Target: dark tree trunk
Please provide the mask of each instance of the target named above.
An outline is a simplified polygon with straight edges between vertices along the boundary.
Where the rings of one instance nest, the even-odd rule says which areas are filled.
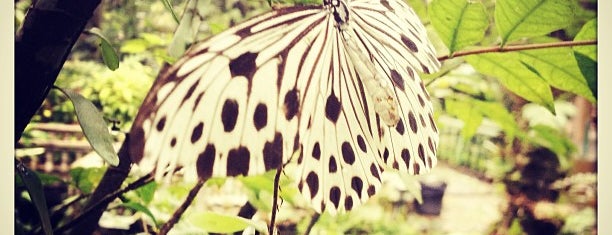
[[[14,139],[15,143],[19,140],[25,127],[41,105],[55,81],[58,74],[76,41],[101,0],[38,0],[28,11],[22,27],[17,34],[15,40],[15,128]]]
[[[72,49],[101,0],[37,0],[28,11],[22,27],[17,33],[15,40],[15,127],[14,138],[15,144],[19,140],[26,126],[39,108],[53,85],[64,63]],[[108,203],[100,201],[105,195],[118,189],[126,177],[131,163],[126,154],[121,154],[121,164],[117,167],[110,167],[100,184],[89,201],[87,207],[99,204],[93,212],[88,214],[83,222],[76,225],[73,230],[75,234],[90,234],[96,229],[100,216]],[[125,148],[120,152],[125,153]]]

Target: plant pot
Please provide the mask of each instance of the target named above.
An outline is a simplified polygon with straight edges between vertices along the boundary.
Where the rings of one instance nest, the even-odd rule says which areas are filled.
[[[421,193],[423,202],[420,204],[416,201],[414,202],[416,209],[419,214],[426,215],[439,215],[442,207],[442,201],[447,184],[442,181],[428,181],[424,182],[420,182],[421,186]]]

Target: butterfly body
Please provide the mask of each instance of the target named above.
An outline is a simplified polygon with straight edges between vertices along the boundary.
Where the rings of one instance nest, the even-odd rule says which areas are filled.
[[[416,71],[433,72],[440,66],[419,19],[405,3],[395,0],[369,0],[325,1],[322,6],[298,6],[279,9],[256,17],[192,47],[171,69],[158,78],[144,102],[132,128],[130,140],[130,155],[144,172],[155,171],[156,178],[161,179],[166,172],[173,172],[181,166],[187,176],[205,179],[215,176],[257,175],[289,163],[295,166],[292,172],[303,195],[317,211],[328,210],[332,212],[350,210],[374,195],[381,184],[380,174],[384,169],[393,168],[405,173],[418,174],[434,166],[438,137],[427,92]]]

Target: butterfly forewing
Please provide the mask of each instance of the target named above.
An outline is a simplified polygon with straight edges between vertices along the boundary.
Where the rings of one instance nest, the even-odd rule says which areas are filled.
[[[333,15],[334,5],[283,8],[251,19],[191,48],[173,67],[160,75],[144,102],[133,126],[130,139],[130,155],[145,172],[155,171],[157,180],[183,167],[185,174],[205,179],[214,176],[256,175],[289,163],[296,168],[288,175],[294,175],[299,189],[316,211],[347,211],[363,203],[377,191],[381,184],[380,174],[387,166],[403,172],[420,173],[433,167],[438,139],[432,116],[432,105],[416,71],[434,72],[439,65],[419,19],[405,3],[394,0],[386,1],[368,1],[359,0],[346,2],[349,20],[341,23]],[[350,59],[339,24],[347,24],[363,58],[370,59],[378,74],[391,88],[394,98],[398,102],[399,122],[393,127],[381,122],[356,67],[361,65]],[[297,150],[296,158],[290,159]]]

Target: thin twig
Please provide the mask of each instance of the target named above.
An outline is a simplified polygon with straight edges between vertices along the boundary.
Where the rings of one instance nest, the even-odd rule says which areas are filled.
[[[307,235],[309,234],[316,223],[319,219],[320,218],[320,214],[319,213],[315,213],[312,217],[304,234]]]
[[[77,217],[69,222],[58,228],[54,230],[54,234],[62,234],[76,224],[86,217],[90,212],[98,208],[99,206],[104,205],[108,202],[113,200],[122,194],[140,187],[152,181],[152,173],[144,176],[133,182],[126,187],[122,189],[117,190],[114,192],[105,196],[102,200],[97,201],[94,205],[88,208],[84,211]]]
[[[482,48],[471,50],[460,51],[452,54],[439,57],[438,58],[439,61],[443,61],[452,58],[460,57],[469,55],[489,53],[500,53],[507,52],[528,50],[561,47],[585,46],[588,45],[596,45],[598,40],[584,40],[582,41],[566,41],[546,43],[541,43],[522,45],[500,46]]]
[[[196,184],[190,191],[185,200],[181,205],[174,213],[172,216],[160,229],[159,235],[163,235],[167,234],[178,221],[180,218],[191,204],[195,198],[206,181],[207,180],[201,180],[200,178]]]
[[[273,196],[274,196],[273,200],[271,216],[269,229],[269,233],[270,235],[274,235],[275,221],[276,217],[276,213],[278,209],[278,200],[279,196],[278,194],[280,182],[280,176],[282,172],[282,163],[278,168],[275,175],[274,182],[274,192]]]

